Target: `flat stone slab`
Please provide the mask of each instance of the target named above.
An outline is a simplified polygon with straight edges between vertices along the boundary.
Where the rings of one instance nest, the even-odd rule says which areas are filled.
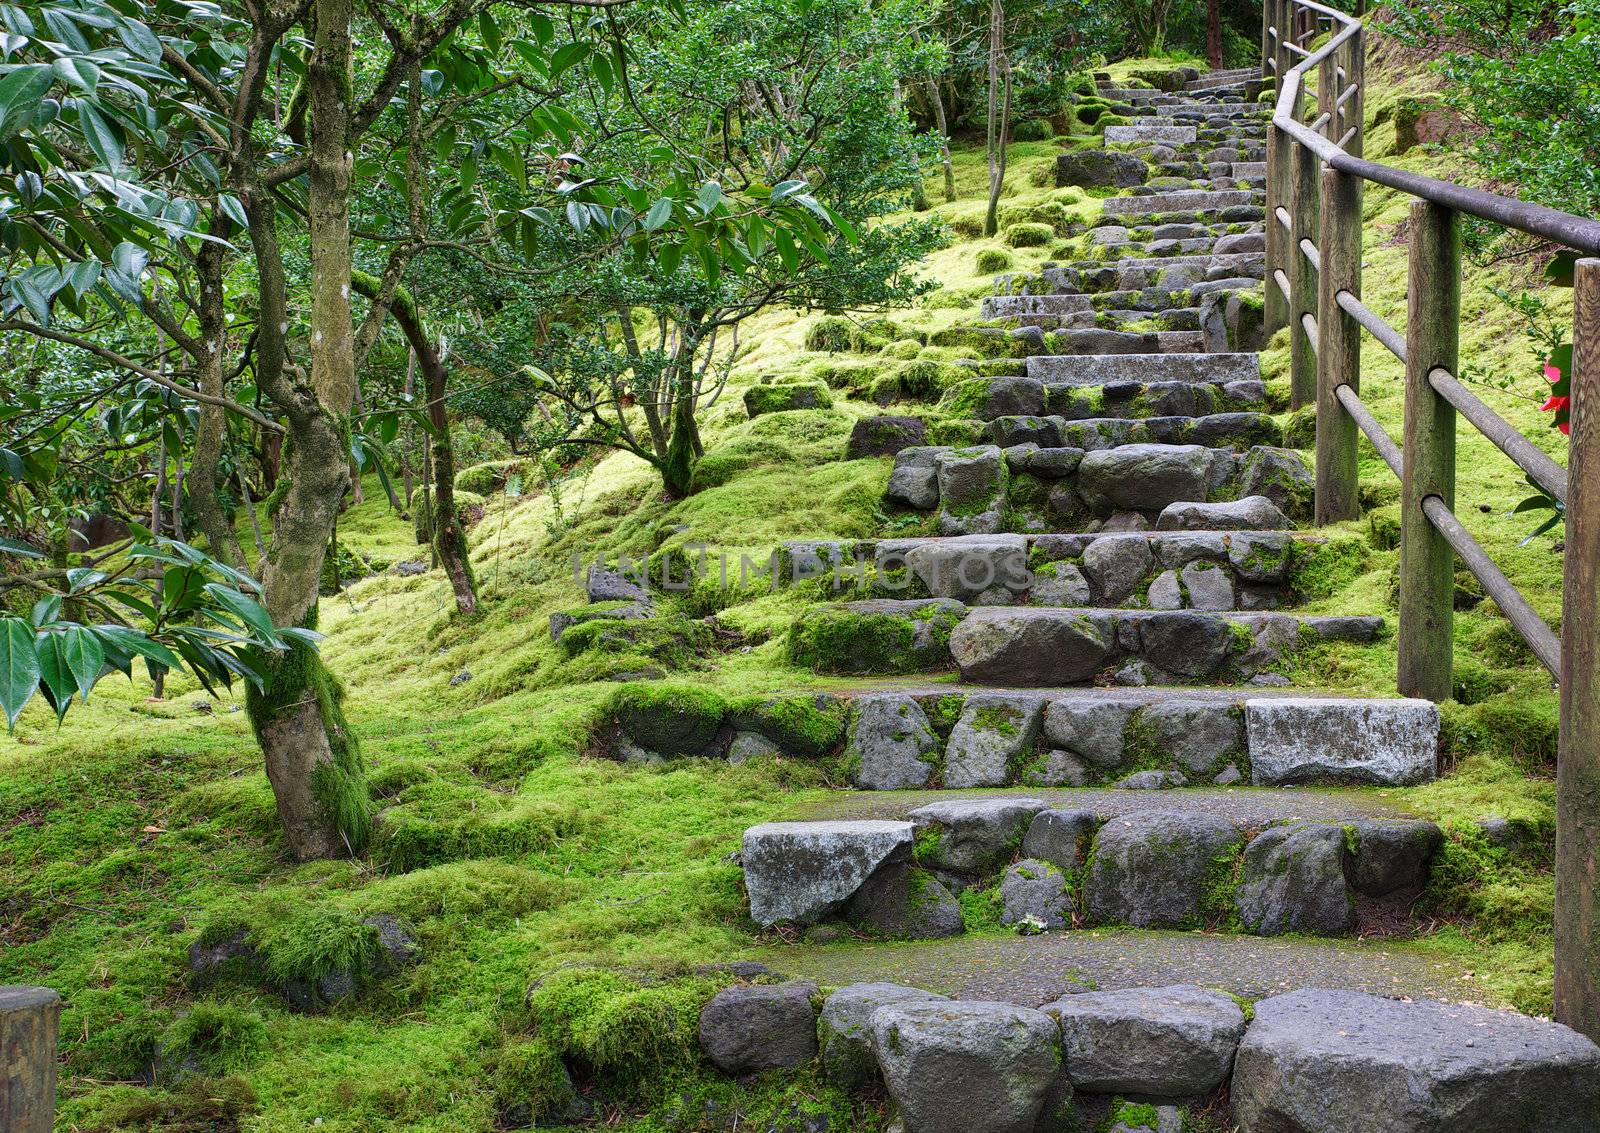
[[[803,976],[834,987],[860,981],[888,981],[972,999],[997,999],[1034,1007],[1076,992],[1192,983],[1256,1000],[1311,984],[1383,995],[1497,1001],[1454,959],[1412,943],[1262,937],[1117,928],[1077,930],[1033,936],[970,936],[906,944],[877,944],[854,941],[838,946],[785,946],[757,951],[748,956],[791,976]]]
[[[1190,985],[1071,994],[1042,1008],[1061,1025],[1066,1071],[1076,1090],[1098,1093],[1113,1093],[1176,1098],[1208,1094],[1228,1077],[1245,1024],[1243,1011],[1229,996]]]
[[[1259,355],[1251,353],[1211,354],[1155,354],[1067,355],[1041,355],[1026,359],[1028,376],[1043,382],[1076,386],[1096,386],[1128,381],[1151,382],[1225,383],[1244,380],[1257,381],[1261,378]]]
[[[1235,190],[1219,192],[1193,190],[1167,193],[1108,198],[1102,202],[1104,214],[1110,216],[1126,216],[1211,210],[1255,203],[1257,197],[1249,190]]]
[[[1235,1118],[1244,1133],[1590,1133],[1600,1127],[1600,1047],[1562,1025],[1511,1013],[1433,1001],[1407,1002],[1338,990],[1306,989],[1256,1002],[1255,1017],[1239,1049],[1231,1092]]]
[[[1197,130],[1193,127],[1163,126],[1110,126],[1106,128],[1104,136],[1107,143],[1130,142],[1148,142],[1178,145],[1191,143],[1197,140]]]
[[[753,919],[765,926],[783,922],[814,923],[841,907],[886,860],[909,850],[913,835],[912,823],[876,820],[761,823],[743,833],[741,855]]]
[[[1401,785],[1431,781],[1436,775],[1439,727],[1439,709],[1429,701],[1414,699],[1353,702],[1312,698],[1275,698],[1246,702],[1245,715],[1248,740],[1252,753],[1252,780],[1259,786],[1306,782]]]

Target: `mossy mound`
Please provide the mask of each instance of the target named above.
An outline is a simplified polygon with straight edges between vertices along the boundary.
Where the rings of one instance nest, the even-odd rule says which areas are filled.
[[[696,754],[711,744],[728,713],[727,703],[718,692],[701,686],[674,682],[633,682],[619,689],[611,704],[611,713],[616,722],[634,743],[649,751],[671,756]]]
[[[1007,244],[1017,248],[1048,246],[1056,233],[1050,224],[1030,222],[1009,224],[1002,232],[1002,237]]]
[[[818,319],[809,326],[804,336],[804,345],[807,350],[816,352],[839,353],[850,350],[853,327],[850,321],[840,316],[826,316]]]
[[[748,415],[753,418],[772,413],[806,409],[830,409],[833,404],[827,385],[819,382],[795,382],[791,383],[753,386],[745,391],[744,402]]]
[[[787,642],[790,662],[817,672],[858,675],[903,674],[950,668],[949,641],[951,632],[965,612],[954,602],[868,601],[811,608],[793,623]]]
[[[845,702],[826,694],[789,696],[758,696],[746,698],[733,704],[731,719],[735,728],[759,732],[785,752],[809,758],[818,758],[836,749],[843,740],[848,712]]]

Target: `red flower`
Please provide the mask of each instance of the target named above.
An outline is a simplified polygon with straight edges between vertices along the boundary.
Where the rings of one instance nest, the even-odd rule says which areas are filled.
[[[1565,409],[1569,406],[1570,400],[1570,396],[1551,396],[1541,407],[1541,411],[1551,412]]]
[[[1556,427],[1565,435],[1570,435],[1571,426],[1569,422],[1561,422]]]
[[[1561,380],[1562,374],[1560,369],[1552,364],[1546,363],[1544,367],[1544,375],[1551,384],[1557,383]]]

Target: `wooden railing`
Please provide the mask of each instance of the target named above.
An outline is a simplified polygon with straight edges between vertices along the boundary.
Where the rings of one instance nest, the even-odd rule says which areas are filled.
[[[1457,556],[1557,681],[1561,696],[1557,799],[1555,1007],[1559,1019],[1600,1040],[1600,1034],[1600,781],[1600,352],[1600,258],[1582,258],[1576,264],[1568,468],[1563,468],[1481,401],[1459,380],[1461,215],[1478,217],[1594,257],[1600,256],[1600,222],[1368,161],[1363,156],[1365,28],[1362,19],[1309,0],[1264,0],[1262,76],[1277,87],[1268,135],[1266,318],[1267,332],[1290,328],[1292,405],[1316,404],[1315,520],[1319,525],[1358,516],[1357,444],[1363,433],[1402,483],[1397,687],[1402,694],[1441,701],[1451,697],[1454,576]],[[1565,570],[1559,639],[1454,514],[1457,415],[1494,443],[1513,463],[1566,507]],[[1368,181],[1410,194],[1407,331],[1397,332],[1361,301],[1363,187]],[[1404,434],[1398,445],[1360,400],[1361,333],[1369,333],[1405,366]],[[1316,71],[1316,95],[1308,94],[1306,78]]]

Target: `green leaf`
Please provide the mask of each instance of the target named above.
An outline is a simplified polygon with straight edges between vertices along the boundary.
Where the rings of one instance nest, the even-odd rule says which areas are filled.
[[[35,648],[33,630],[26,622],[14,617],[0,618],[0,707],[6,714],[8,730],[12,730],[20,713],[37,689],[41,674],[39,662]]]
[[[0,553],[15,555],[20,557],[36,559],[41,559],[46,556],[41,552],[27,543],[4,537],[0,537]]]
[[[105,664],[104,651],[98,638],[84,626],[70,625],[57,636],[64,639],[63,656],[83,699],[87,701],[90,692],[101,675]]]
[[[648,232],[656,231],[670,221],[673,209],[673,201],[669,198],[663,197],[652,204],[643,221],[643,227]]]
[[[54,79],[54,70],[48,64],[35,64],[17,68],[0,79],[0,141],[17,133],[31,121]]]
[[[65,83],[92,94],[97,88],[101,74],[100,69],[96,64],[87,58],[75,56],[65,56],[56,59],[53,65],[54,74]]]
[[[204,591],[221,607],[235,614],[266,644],[278,647],[284,644],[277,633],[270,616],[262,606],[239,591],[213,583],[205,586]]]
[[[109,171],[116,172],[121,168],[124,154],[123,143],[120,130],[96,108],[83,100],[79,100],[78,107],[81,128],[86,142],[106,166]]]

